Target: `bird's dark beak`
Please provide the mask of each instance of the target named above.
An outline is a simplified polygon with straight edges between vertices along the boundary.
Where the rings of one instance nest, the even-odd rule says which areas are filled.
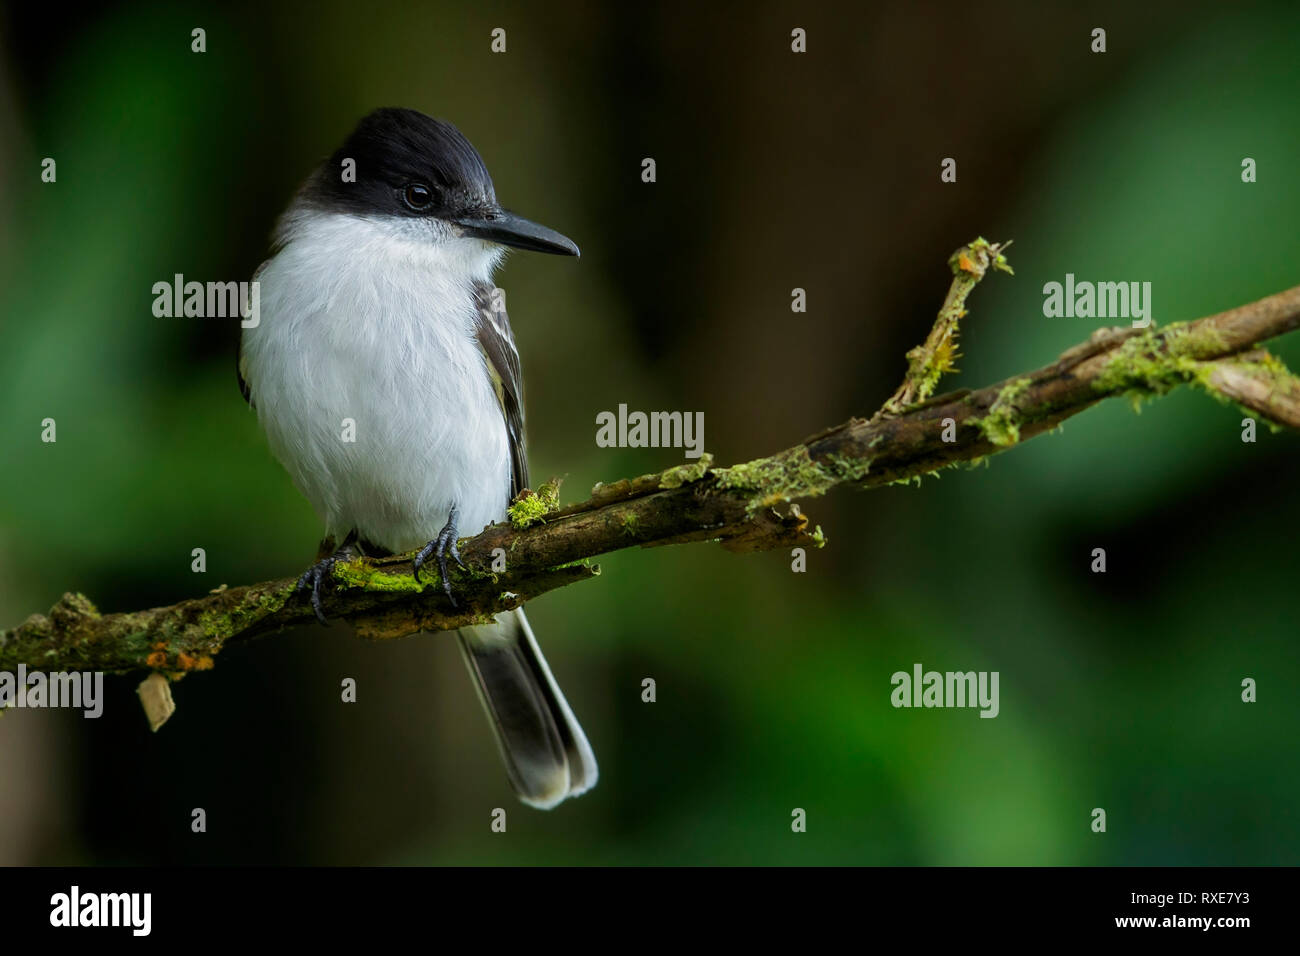
[[[579,248],[570,239],[555,231],[510,212],[500,209],[481,214],[452,220],[462,230],[463,234],[522,249],[552,254],[580,256]]]

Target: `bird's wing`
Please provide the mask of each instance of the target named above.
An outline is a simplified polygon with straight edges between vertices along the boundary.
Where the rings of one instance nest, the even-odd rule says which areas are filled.
[[[502,308],[494,311],[492,299],[493,288],[485,283],[476,283],[475,294],[477,308],[476,331],[478,343],[485,357],[507,428],[512,462],[512,479],[511,498],[527,487],[529,482],[525,443],[521,364],[506,311]]]
[[[240,346],[237,356],[237,362],[236,373],[238,386],[241,394],[250,407],[254,407],[251,397],[251,390],[245,376],[245,369],[242,351],[242,331],[241,329]]]

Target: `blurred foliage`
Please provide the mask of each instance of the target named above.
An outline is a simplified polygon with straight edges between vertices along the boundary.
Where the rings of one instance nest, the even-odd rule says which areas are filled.
[[[501,273],[526,368],[533,475],[565,475],[568,500],[603,481],[672,465],[670,453],[594,447],[595,412],[628,405],[706,411],[706,446],[724,462],[773,451],[885,399],[943,296],[947,252],[977,235],[1014,240],[1015,278],[992,277],[972,297],[957,385],[981,385],[1045,363],[1096,327],[1091,320],[1042,318],[1042,284],[1064,278],[1152,281],[1158,323],[1212,313],[1297,283],[1300,13],[1286,5],[1109,7],[1109,54],[1087,54],[1091,15],[1024,2],[944,15],[906,3],[810,11],[760,3],[742,24],[720,12],[568,5],[467,7],[324,3],[305,13],[264,5],[207,6],[200,13],[122,5],[54,31],[58,11],[13,6],[4,25],[0,232],[0,434],[0,616],[14,621],[78,588],[109,610],[171,602],[212,586],[296,573],[314,554],[318,522],[271,456],[234,386],[234,326],[152,317],[152,283],[172,277],[246,279],[294,186],[368,108],[403,104],[454,120],[484,154],[504,203],[574,236],[585,252],[578,264],[515,254]],[[343,627],[297,632],[221,656],[216,670],[176,686],[177,716],[155,737],[148,733],[128,680],[115,680],[101,721],[29,712],[0,719],[0,807],[23,806],[36,843],[0,845],[0,862],[1118,864],[1295,864],[1298,855],[1294,605],[1297,437],[1261,430],[1257,445],[1239,441],[1239,411],[1181,392],[1141,410],[1112,401],[976,471],[806,505],[831,542],[796,576],[785,554],[738,557],[704,545],[609,555],[602,578],[529,605],[534,625],[602,763],[598,789],[548,815],[515,804],[452,642],[443,636],[364,646]],[[1001,672],[1001,715],[891,708],[889,676],[912,667]],[[63,757],[19,782],[13,760],[22,732]],[[792,17],[810,30],[807,61],[784,54]],[[978,69],[998,93],[951,100]],[[938,160],[959,157],[959,184],[939,184]],[[809,315],[789,313],[790,287],[809,288]],[[342,677],[359,679],[359,704],[337,702]],[[508,28],[508,54],[488,54],[489,30]],[[208,810],[209,835],[188,832],[193,806]],[[1108,574],[1087,573],[1093,547],[1108,549]],[[1239,702],[1242,677],[1260,681],[1260,703]],[[41,157],[58,159],[58,184],[39,183]],[[659,183],[639,182],[644,155],[659,159]],[[487,828],[495,806],[509,810],[507,837]],[[209,573],[191,574],[190,550],[207,548]],[[189,53],[193,26],[207,29],[208,53]],[[1240,183],[1242,157],[1258,161],[1259,183]],[[38,442],[43,418],[58,420],[58,443]],[[1108,810],[1108,834],[1089,831],[1094,806]],[[808,810],[807,834],[789,832],[792,808]],[[657,680],[658,702],[640,702],[645,676]],[[1300,366],[1296,337],[1277,351]]]

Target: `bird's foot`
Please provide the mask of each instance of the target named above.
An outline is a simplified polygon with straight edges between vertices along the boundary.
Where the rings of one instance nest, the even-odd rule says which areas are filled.
[[[296,592],[303,592],[310,588],[312,608],[321,625],[330,626],[322,610],[321,590],[322,582],[328,581],[332,576],[334,566],[341,561],[345,562],[355,557],[355,534],[351,534],[338,549],[309,568],[300,577],[296,586]]]
[[[444,591],[453,607],[457,606],[451,587],[447,570],[447,556],[451,556],[461,568],[465,568],[458,550],[458,531],[457,527],[458,507],[454,504],[450,511],[447,522],[439,534],[418,552],[414,560],[414,576],[417,583],[420,579],[420,570],[431,554],[436,558]]]

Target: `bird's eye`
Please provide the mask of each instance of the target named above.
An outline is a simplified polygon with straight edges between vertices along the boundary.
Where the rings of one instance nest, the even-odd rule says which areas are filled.
[[[412,183],[405,186],[403,192],[403,200],[412,210],[421,211],[426,209],[434,202],[434,193],[430,187],[422,183]]]

